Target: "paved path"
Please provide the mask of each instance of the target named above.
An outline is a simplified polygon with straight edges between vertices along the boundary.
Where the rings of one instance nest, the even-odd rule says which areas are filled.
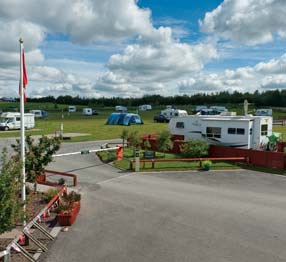
[[[82,194],[82,208],[77,220],[68,232],[62,232],[42,260],[48,262],[80,261],[115,262],[169,262],[212,261],[263,262],[286,261],[286,199],[285,195],[286,183],[286,177],[249,171],[213,172],[196,172],[145,174],[141,174],[121,172],[109,165],[102,164],[93,154],[58,158],[50,167],[62,171],[78,173],[79,189]]]

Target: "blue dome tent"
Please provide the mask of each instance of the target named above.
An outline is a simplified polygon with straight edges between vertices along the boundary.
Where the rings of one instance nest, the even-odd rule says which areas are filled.
[[[138,114],[128,113],[111,113],[106,123],[106,125],[123,125],[127,126],[133,124],[143,124],[143,122],[141,118]]]

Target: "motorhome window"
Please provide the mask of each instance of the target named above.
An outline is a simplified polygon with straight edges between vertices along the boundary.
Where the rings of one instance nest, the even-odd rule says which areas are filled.
[[[237,134],[240,135],[244,135],[245,133],[245,129],[241,128],[237,128]]]
[[[253,129],[251,127],[249,133],[251,136],[252,134]]]
[[[267,135],[268,125],[266,124],[262,125],[261,126],[261,134],[262,136],[266,136]]]
[[[21,118],[20,117],[16,117],[16,121],[20,121]]]
[[[228,128],[228,134],[236,134],[236,129],[234,128]]]
[[[217,127],[207,127],[206,129],[206,133],[207,137],[210,137],[221,138],[221,128]]]
[[[184,127],[184,122],[176,122],[176,128],[178,128],[183,129]]]

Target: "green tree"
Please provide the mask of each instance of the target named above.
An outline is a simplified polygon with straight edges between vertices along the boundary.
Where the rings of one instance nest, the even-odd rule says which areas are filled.
[[[172,143],[171,139],[171,135],[169,131],[167,130],[163,130],[159,135],[157,139],[157,146],[158,150],[165,153],[172,148],[173,143]]]
[[[123,129],[121,134],[120,137],[122,140],[122,146],[124,147],[125,140],[129,139],[128,138],[128,130],[127,129]]]
[[[203,140],[190,140],[182,145],[181,148],[182,153],[184,157],[201,157],[206,156],[208,155],[208,151],[209,145]]]
[[[36,142],[30,135],[26,136],[25,143],[26,141],[25,154],[25,166],[27,177],[27,181],[34,183],[35,192],[37,188],[37,176],[41,175],[46,167],[52,160],[54,155],[60,148],[60,144],[61,142],[59,138],[49,138],[45,136],[40,137]],[[16,158],[20,159],[20,141],[17,139],[17,143],[11,146],[18,153]]]
[[[13,159],[7,160],[7,156],[6,152],[2,152],[2,167],[0,177],[0,222],[1,220],[0,227],[0,234],[4,232],[13,228],[16,222],[20,217],[22,213],[21,205],[22,206],[21,200],[19,197],[19,193],[21,189],[22,185],[22,180],[20,174],[21,166],[20,162]]]
[[[132,131],[134,132],[130,132],[128,136],[128,141],[129,145],[133,148],[133,157],[135,154],[135,150],[140,147],[141,140],[139,135],[138,132],[139,131]]]

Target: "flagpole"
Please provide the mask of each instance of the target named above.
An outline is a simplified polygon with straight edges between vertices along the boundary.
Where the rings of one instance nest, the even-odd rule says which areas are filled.
[[[21,153],[22,173],[22,192],[23,212],[23,224],[25,227],[26,223],[26,184],[25,163],[25,138],[24,117],[24,103],[23,76],[23,42],[24,42],[22,38],[19,39],[20,45],[20,107],[21,125],[20,123],[21,134],[20,138],[21,144]]]

